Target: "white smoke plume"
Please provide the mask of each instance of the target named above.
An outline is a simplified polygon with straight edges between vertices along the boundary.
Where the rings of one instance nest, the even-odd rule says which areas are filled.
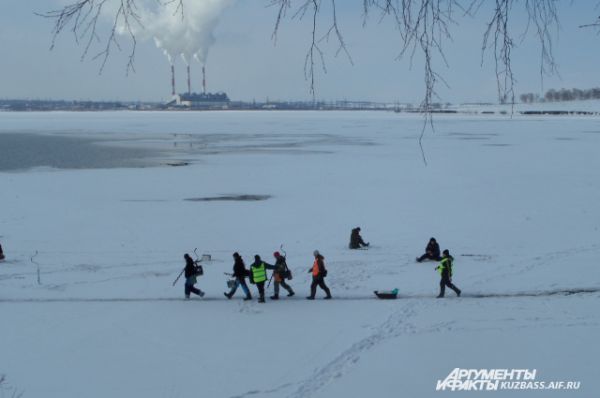
[[[172,65],[175,60],[179,55],[188,66],[193,58],[205,66],[210,48],[215,42],[214,31],[223,12],[235,0],[183,0],[183,10],[179,7],[179,1],[163,2],[157,5],[155,0],[150,3],[146,2],[147,7],[143,7],[138,11],[143,28],[137,28],[135,34],[141,38],[153,38],[157,47],[163,51]]]

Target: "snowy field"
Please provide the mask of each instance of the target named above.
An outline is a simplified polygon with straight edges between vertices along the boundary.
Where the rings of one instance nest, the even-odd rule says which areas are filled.
[[[7,259],[0,266],[0,397],[143,397],[147,398],[338,397],[599,397],[600,275],[600,121],[598,117],[436,116],[436,132],[425,135],[424,144],[428,165],[424,165],[417,140],[423,124],[420,116],[362,112],[0,113],[0,142],[10,142],[24,152],[26,170],[9,161],[0,174],[0,237]],[[242,301],[241,291],[230,302],[223,296],[234,250],[240,252],[248,266],[255,253],[270,261],[283,243],[297,296],[264,303]],[[436,385],[454,369],[537,369],[537,381],[580,381],[579,390],[468,392],[436,391]],[[449,290],[445,299],[437,299],[439,278],[433,262],[415,263],[432,235],[455,256],[454,282],[464,293],[459,299]],[[213,255],[198,283],[207,296],[183,301],[183,283],[171,286],[184,264],[183,254],[195,250]],[[323,252],[334,301],[307,301],[313,249]],[[350,230],[358,225],[372,248],[362,251],[347,250]],[[398,301],[375,300],[373,290],[399,288]],[[260,201],[204,200],[226,195],[265,195]],[[56,164],[45,148],[51,138],[57,140],[52,150],[70,162]]]

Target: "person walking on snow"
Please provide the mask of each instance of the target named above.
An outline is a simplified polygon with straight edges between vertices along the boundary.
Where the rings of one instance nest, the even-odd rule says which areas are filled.
[[[444,250],[442,259],[440,263],[436,268],[441,275],[440,286],[440,292],[437,298],[443,298],[445,293],[445,288],[446,286],[453,290],[459,298],[461,294],[461,290],[454,285],[451,280],[452,276],[453,258],[450,254],[448,250]]]
[[[428,243],[425,249],[425,253],[420,257],[419,256],[416,260],[417,262],[421,262],[425,260],[426,259],[437,261],[441,261],[440,252],[440,248],[435,238],[432,237]]]
[[[196,267],[196,263],[187,253],[183,256],[186,262],[184,273],[186,279],[185,286],[185,298],[188,299],[190,298],[190,293],[193,293],[201,297],[203,297],[205,293],[198,289],[194,287],[197,280],[198,271]]]
[[[273,253],[276,260],[275,267],[273,274],[274,284],[274,295],[269,298],[275,300],[279,300],[279,295],[280,285],[288,291],[288,297],[294,296],[294,292],[292,288],[285,282],[285,280],[289,273],[289,269],[287,265],[285,256],[283,256],[277,251]]]
[[[229,299],[231,299],[235,293],[238,287],[241,286],[246,296],[244,299],[245,301],[253,299],[252,298],[250,291],[246,283],[245,278],[250,275],[248,270],[247,270],[242,258],[236,251],[233,255],[234,261],[233,272],[233,276],[235,279],[235,285],[231,289],[229,293],[223,293]]]
[[[365,243],[363,239],[360,235],[361,227],[357,227],[353,229],[352,228],[349,246],[350,249],[359,249],[362,247],[369,247],[369,242]]]
[[[0,245],[0,261],[4,260],[5,258],[2,247],[1,243]]]
[[[314,300],[316,293],[316,289],[318,285],[326,294],[325,299],[330,299],[332,298],[330,290],[326,285],[324,279],[327,275],[327,271],[324,264],[324,258],[317,249],[313,253],[315,259],[313,265],[308,272],[312,273],[312,277],[311,292],[307,299]]]
[[[274,270],[276,266],[263,262],[259,255],[255,255],[255,259],[254,263],[250,266],[250,273],[251,283],[256,284],[259,292],[259,296],[258,303],[265,303],[265,283],[267,280],[267,269]]]

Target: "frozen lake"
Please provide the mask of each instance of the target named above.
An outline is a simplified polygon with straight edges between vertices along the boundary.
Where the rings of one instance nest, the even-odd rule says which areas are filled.
[[[423,142],[428,165],[424,165],[418,141],[424,121],[417,115],[365,112],[210,112],[0,113],[0,239],[8,259],[0,265],[0,375],[5,375],[0,395],[80,397],[134,396],[157,397],[362,397],[371,395],[437,397],[436,384],[454,369],[536,369],[539,381],[581,381],[579,391],[498,391],[490,394],[501,397],[598,396],[597,376],[600,282],[600,178],[600,121],[598,117],[528,117],[448,115],[435,118],[435,133],[427,132]],[[297,296],[261,304],[223,297],[233,251],[238,251],[249,265],[255,253],[268,262],[283,243]],[[456,257],[454,281],[464,294],[436,300],[439,279],[434,263],[415,263],[432,235]],[[183,301],[183,285],[171,286],[183,266],[183,254],[194,250],[213,255],[197,285],[206,292],[206,298]],[[313,249],[324,253],[334,300],[307,302]],[[358,225],[372,246],[366,251],[347,250],[349,231]],[[401,299],[387,302],[375,300],[372,291],[399,288]],[[454,392],[452,396],[478,396],[486,393]]]
[[[41,130],[38,134],[25,132],[13,133],[0,133],[0,171],[21,171],[39,167],[62,169],[120,168],[127,167],[140,167],[149,166],[155,164],[147,159],[157,155],[150,150],[127,148],[111,147],[107,145],[99,145],[99,142],[81,137],[74,138],[57,135],[44,135]]]

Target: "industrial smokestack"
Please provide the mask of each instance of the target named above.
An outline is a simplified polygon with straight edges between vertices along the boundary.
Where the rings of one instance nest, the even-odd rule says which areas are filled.
[[[187,68],[187,78],[188,94],[192,95],[191,94],[191,77],[190,66],[188,63]]]
[[[175,96],[176,94],[175,75],[175,69],[174,64],[171,64],[171,75],[172,95]]]
[[[205,66],[202,67],[203,83],[203,93],[206,94],[206,77]]]

